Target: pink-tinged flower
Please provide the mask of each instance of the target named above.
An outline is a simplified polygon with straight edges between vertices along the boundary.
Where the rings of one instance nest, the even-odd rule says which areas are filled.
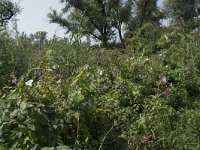
[[[16,78],[18,77],[15,77],[14,75],[10,77],[12,78],[11,82],[13,84],[15,85],[20,81]]]
[[[169,95],[169,90],[167,89],[165,89],[163,93],[163,97],[164,95],[165,97]]]
[[[18,79],[14,78],[16,79],[12,79],[12,84],[16,84],[15,85],[18,83]]]
[[[150,136],[146,134],[142,136],[142,142],[148,142],[150,138]]]

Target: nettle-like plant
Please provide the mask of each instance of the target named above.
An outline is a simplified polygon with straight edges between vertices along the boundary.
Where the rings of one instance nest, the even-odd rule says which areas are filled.
[[[14,62],[12,56],[12,51],[10,49],[12,48],[12,44],[11,44],[13,41],[6,31],[1,31],[1,28],[0,30],[0,44],[1,42],[0,47],[0,90],[4,87],[9,84],[10,73],[11,74],[13,72],[14,68]]]
[[[68,58],[66,53],[64,56],[64,46],[59,53],[60,55],[52,50],[46,51],[44,59],[39,68],[32,69],[26,74],[21,77],[15,86],[11,87],[9,91],[1,93],[1,108],[0,135],[1,143],[5,149],[60,149],[150,149],[199,149],[199,131],[198,127],[199,117],[199,86],[200,82],[199,75],[199,53],[198,42],[194,36],[178,33],[176,34],[166,34],[154,41],[160,50],[155,53],[150,53],[147,45],[142,46],[144,50],[133,53],[129,50],[123,56],[119,56],[120,54],[104,50],[98,52],[92,51],[87,51],[88,60],[81,56],[84,51],[74,51],[80,59],[75,58],[73,51],[69,54],[74,57]],[[177,43],[173,45],[165,47],[168,43],[172,43],[173,39],[176,39]],[[64,64],[66,59],[72,65]]]
[[[1,123],[1,138],[3,143],[7,143],[4,145],[9,148],[20,148],[25,149],[38,148],[44,145],[48,145],[55,146],[59,141],[59,131],[61,128],[59,116],[59,114],[55,112],[54,105],[55,99],[59,99],[60,92],[59,89],[59,83],[55,80],[51,70],[35,69],[37,70],[31,70],[28,76],[23,76],[17,85],[8,95],[4,95],[1,100],[3,104],[1,105],[2,109],[1,114],[2,114]]]

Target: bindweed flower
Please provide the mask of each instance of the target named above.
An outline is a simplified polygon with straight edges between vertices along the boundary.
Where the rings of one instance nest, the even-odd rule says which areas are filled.
[[[18,79],[14,79],[11,81],[13,82],[11,83],[16,85],[18,83]]]
[[[28,80],[30,81],[25,82],[26,87],[27,86],[30,86],[31,88],[33,81],[33,79]]]
[[[167,84],[168,80],[166,77],[167,76],[162,76],[158,79],[157,84],[159,85],[163,84]]]
[[[142,142],[148,142],[150,137],[148,137],[150,136],[146,134],[142,136]]]
[[[163,93],[163,97],[164,95],[165,97],[169,95],[169,90],[167,89],[165,89]]]
[[[133,60],[135,58],[134,55],[129,59]]]
[[[167,79],[164,75],[160,80],[162,83],[167,83]]]
[[[171,83],[169,83],[169,87],[173,87],[173,84]]]
[[[14,75],[10,77],[12,78],[11,82],[13,84],[15,85],[20,81],[16,78],[18,77],[15,77]]]
[[[54,66],[53,64],[52,69],[56,69],[57,68],[55,64]]]
[[[85,70],[88,70],[89,69],[89,65],[87,63],[85,66]]]
[[[103,71],[101,70],[100,69],[99,75],[102,76],[103,75]]]
[[[41,103],[36,106],[39,108],[43,108],[47,107],[43,104]]]

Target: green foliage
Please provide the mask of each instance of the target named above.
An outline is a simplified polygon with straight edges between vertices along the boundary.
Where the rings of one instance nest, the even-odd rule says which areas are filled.
[[[9,81],[6,79],[10,78],[10,74],[11,74],[14,68],[13,67],[14,64],[12,56],[12,51],[10,51],[10,50],[12,46],[12,44],[11,44],[13,41],[10,37],[6,31],[1,31],[0,34],[0,44],[1,42],[0,47],[0,89],[1,89],[7,85]]]
[[[0,26],[4,26],[7,25],[8,21],[12,18],[19,12],[19,8],[15,3],[10,0],[1,0],[0,5]]]
[[[27,36],[24,35],[14,39],[6,35],[2,38],[1,53],[2,61],[3,66],[12,68],[7,72],[1,71],[1,75],[2,89],[0,93],[1,97],[0,126],[0,146],[4,149],[21,149],[25,150],[34,149],[52,150],[71,149],[87,149],[91,150],[96,149],[122,150],[131,149],[157,149],[199,149],[199,113],[200,79],[199,75],[200,69],[200,54],[199,31],[194,31],[189,34],[184,33],[180,30],[175,30],[172,28],[162,28],[149,23],[145,25],[133,33],[135,36],[127,40],[127,48],[123,54],[117,50],[96,49],[78,41],[70,42],[65,39],[54,38],[45,42],[38,43],[30,40]],[[10,83],[10,76],[13,72],[19,81],[14,84]]]
[[[198,0],[189,0],[191,1],[185,0],[165,0],[164,2],[164,6],[166,14],[166,15],[172,19],[172,23],[179,27],[182,27],[190,25],[189,27],[193,29],[199,26],[198,19],[199,14],[200,10],[200,1]],[[197,20],[196,22],[193,20]]]
[[[138,52],[145,51],[146,56],[147,55],[158,52],[159,50],[160,45],[157,42],[161,36],[163,36],[165,29],[161,27],[158,25],[152,23],[149,23],[145,24],[140,28],[129,35],[129,38],[126,39],[126,44],[128,49],[134,49],[134,52]]]
[[[131,15],[132,7],[132,1],[130,0],[90,0],[86,1],[80,0],[82,1],[70,0],[63,0],[60,2],[64,4],[64,8],[60,14],[55,10],[51,10],[53,11],[49,14],[50,21],[53,23],[57,23],[61,26],[65,28],[70,32],[73,34],[78,34],[78,35],[91,37],[103,43],[103,47],[108,47],[108,42],[112,40],[114,36],[115,37],[119,36],[116,36],[115,29],[117,29],[121,42],[123,43],[122,32],[122,24],[127,22],[129,19]],[[67,18],[66,20],[66,16],[67,14]]]
[[[143,26],[144,24],[151,23],[158,25],[160,25],[160,20],[164,18],[164,14],[159,9],[157,5],[157,0],[136,0],[136,9],[134,15],[133,14],[132,19],[129,20],[129,27],[128,25],[129,32],[132,31],[134,31],[139,28]]]

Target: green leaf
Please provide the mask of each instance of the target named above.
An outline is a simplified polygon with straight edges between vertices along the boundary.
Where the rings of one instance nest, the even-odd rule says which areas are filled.
[[[72,148],[68,146],[60,146],[56,147],[56,150],[72,150]]]
[[[27,103],[23,101],[22,103],[21,101],[20,108],[23,110],[27,108]]]
[[[40,150],[57,150],[55,148],[51,147],[45,147]]]

